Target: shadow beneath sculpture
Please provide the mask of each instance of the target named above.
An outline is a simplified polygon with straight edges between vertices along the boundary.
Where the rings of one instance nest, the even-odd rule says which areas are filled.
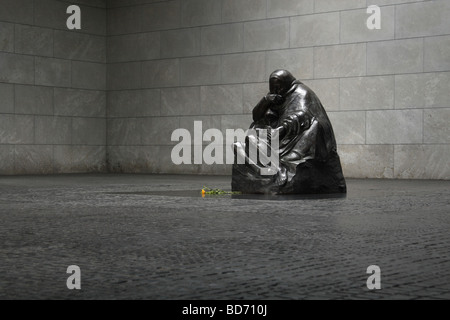
[[[270,194],[244,193],[242,194],[236,194],[231,195],[231,199],[250,200],[273,201],[285,201],[308,200],[321,200],[342,199],[347,199],[347,193],[317,194],[302,194],[298,193],[296,194],[290,193],[292,194]]]
[[[229,191],[224,194],[204,195],[197,190],[175,190],[165,191],[155,190],[153,191],[139,191],[117,192],[105,192],[110,195],[131,196],[158,196],[163,197],[186,198],[220,199],[247,200],[277,201],[313,200],[334,199],[343,199],[347,197],[347,193],[321,194],[243,194],[233,194]]]
[[[319,99],[313,91],[295,78],[288,70],[276,70],[270,77],[269,83],[270,91],[257,105],[253,111],[253,121],[245,141],[234,143],[235,161],[233,166],[232,183],[232,191],[237,191],[246,194],[325,194],[346,193],[346,183],[343,174],[334,134],[330,121]]]

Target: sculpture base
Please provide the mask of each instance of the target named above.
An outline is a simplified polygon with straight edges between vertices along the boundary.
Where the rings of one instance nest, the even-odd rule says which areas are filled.
[[[346,193],[346,183],[342,171],[339,157],[336,153],[325,162],[314,160],[308,160],[302,163],[297,166],[295,175],[292,177],[280,171],[277,175],[271,176],[261,176],[257,174],[248,166],[244,164],[240,165],[237,164],[233,165],[232,182],[232,191],[239,192],[246,194],[323,194]],[[284,174],[287,178],[281,178]]]

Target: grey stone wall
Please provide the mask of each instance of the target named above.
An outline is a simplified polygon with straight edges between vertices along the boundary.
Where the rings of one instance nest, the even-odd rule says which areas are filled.
[[[442,179],[450,179],[449,117],[450,113],[450,1],[442,0],[215,0],[172,0],[162,1],[110,0],[108,10],[108,149],[110,169],[114,171],[134,172],[211,173],[230,174],[230,166],[184,165],[176,166],[171,163],[170,154],[174,143],[170,141],[171,131],[181,127],[193,131],[193,120],[202,120],[204,129],[217,127],[223,131],[234,128],[247,128],[251,121],[251,109],[268,90],[267,80],[270,73],[277,68],[286,68],[317,92],[324,104],[333,124],[346,177]],[[381,30],[369,30],[365,24],[369,15],[366,10],[371,3],[381,6]]]
[[[39,174],[93,172],[104,172],[106,167],[106,2],[102,0],[67,1],[45,0],[0,0],[0,174]],[[82,29],[78,31],[69,31],[66,26],[66,21],[69,16],[65,11],[70,4],[79,4],[82,11]]]
[[[174,165],[170,157],[173,146],[171,135],[176,128],[185,128],[192,132],[194,120],[203,121],[203,130],[211,128],[225,129],[247,128],[251,121],[251,109],[268,90],[267,78],[274,69],[287,68],[318,93],[333,123],[346,177],[450,179],[449,148],[450,80],[450,0],[134,0],[0,0],[0,174],[66,173],[73,172],[130,172],[230,174],[230,165]],[[69,31],[66,27],[66,7],[71,4],[80,4],[82,11],[82,31]],[[382,12],[382,30],[368,30],[366,7],[372,4],[380,5]]]

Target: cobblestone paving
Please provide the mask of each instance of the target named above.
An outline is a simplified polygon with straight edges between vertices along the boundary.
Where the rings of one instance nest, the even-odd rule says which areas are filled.
[[[126,175],[69,175],[49,177],[0,177],[0,299],[226,299],[450,299],[450,181],[347,180],[349,192],[346,198],[291,199],[283,201],[234,198],[230,196],[197,197],[203,185],[230,190],[230,177]],[[366,270],[371,264],[381,267],[381,290],[369,290],[366,285],[367,277]],[[66,285],[68,265],[78,265],[81,269],[81,290],[68,290]]]

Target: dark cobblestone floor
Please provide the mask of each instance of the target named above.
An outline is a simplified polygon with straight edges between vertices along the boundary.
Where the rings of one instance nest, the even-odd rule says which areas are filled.
[[[71,175],[48,177],[0,177],[0,299],[296,299],[450,299],[450,181],[348,180],[347,198],[289,199],[284,201],[232,198],[228,196],[202,198],[196,195],[204,185],[215,188],[230,189],[231,177],[126,175]],[[381,290],[368,291],[366,268],[377,264],[381,269]],[[81,291],[67,290],[68,265],[78,265],[81,269]]]

